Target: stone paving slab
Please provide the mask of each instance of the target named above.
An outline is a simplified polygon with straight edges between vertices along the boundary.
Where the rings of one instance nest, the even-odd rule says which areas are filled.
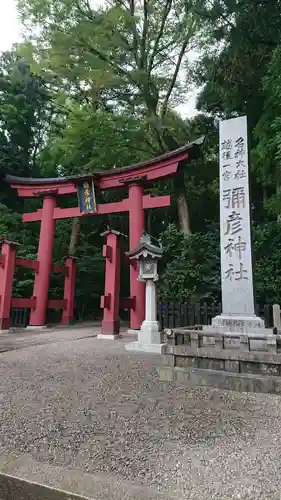
[[[95,474],[85,473],[80,470],[68,469],[37,461],[28,455],[10,455],[0,457],[0,467],[3,474],[11,474],[19,478],[27,478],[32,482],[36,482],[55,489],[53,493],[55,500],[57,500],[57,494],[56,490],[74,492],[82,498],[98,500],[106,500],[110,499],[119,500],[164,500],[165,496],[159,492],[154,488],[150,488],[136,482],[128,481],[124,480],[113,475],[103,474]],[[63,493],[61,499],[58,496],[58,500],[75,500],[76,499],[69,498]],[[45,500],[53,500],[52,495]],[[1,491],[1,472],[0,474],[0,493]],[[42,500],[46,498],[42,494]],[[37,488],[35,487],[35,493],[37,493]],[[7,500],[12,500],[8,497]]]
[[[97,327],[89,327],[82,329],[64,329],[60,330],[56,329],[43,329],[39,331],[16,331],[0,333],[0,353],[37,345],[42,345],[54,342],[62,342],[74,340],[88,337],[97,336],[101,329]]]
[[[58,486],[69,489],[64,481],[73,476],[73,492],[83,494],[95,498],[107,500],[118,497],[131,500],[132,486],[137,488],[136,498],[175,500],[229,500],[233,499],[262,500],[280,500],[281,468],[281,428],[280,419],[281,397],[273,395],[242,393],[184,386],[160,381],[156,369],[162,357],[152,354],[126,352],[124,348],[127,338],[116,341],[103,341],[93,337],[77,339],[75,330],[65,338],[65,332],[56,332],[56,339],[42,345],[35,345],[0,354],[0,448],[3,459],[0,470],[34,480],[45,477],[45,481],[61,476]],[[78,477],[87,477],[84,483]]]
[[[61,490],[52,488],[36,483],[28,481],[12,476],[0,473],[0,500],[90,500],[92,499],[80,496]]]
[[[97,322],[81,323],[80,325],[73,327],[69,326],[65,326],[61,328],[57,327],[43,328],[38,330],[18,329],[12,329],[9,331],[0,332],[0,353],[17,349],[21,349],[27,347],[55,342],[62,342],[75,340],[95,336],[95,337],[101,332],[101,325]],[[120,327],[120,334],[122,336],[127,332],[126,327]]]

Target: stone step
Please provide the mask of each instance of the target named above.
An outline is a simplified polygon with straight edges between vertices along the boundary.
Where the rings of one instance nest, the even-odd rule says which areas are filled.
[[[166,493],[160,493],[157,488],[134,481],[127,480],[117,475],[106,473],[91,473],[75,468],[68,468],[36,460],[28,454],[19,455],[19,454],[8,453],[0,456],[0,500],[89,500],[137,500],[166,500]]]

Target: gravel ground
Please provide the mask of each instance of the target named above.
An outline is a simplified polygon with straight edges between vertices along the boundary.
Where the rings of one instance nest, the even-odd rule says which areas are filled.
[[[124,352],[124,341],[103,341],[93,338],[83,339],[38,345],[0,354],[0,399],[1,403],[0,422],[1,426],[0,447],[2,454],[13,453],[27,454],[37,460],[51,464],[79,469],[85,472],[114,474],[119,478],[158,487],[159,492],[165,492],[167,499],[194,499],[199,500],[222,499],[250,499],[280,500],[280,465],[281,453],[280,396],[250,394],[190,388],[159,381],[154,367],[160,360],[159,356]]]

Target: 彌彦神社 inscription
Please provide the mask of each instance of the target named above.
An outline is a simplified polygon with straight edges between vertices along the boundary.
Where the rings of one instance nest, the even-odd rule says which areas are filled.
[[[248,152],[247,135],[247,120],[246,116],[220,121],[220,224],[221,256],[222,304],[223,314],[231,314],[254,315],[254,302],[252,268],[251,231],[249,188]]]

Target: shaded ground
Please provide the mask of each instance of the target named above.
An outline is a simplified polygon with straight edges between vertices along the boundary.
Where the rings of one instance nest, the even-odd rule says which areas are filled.
[[[280,468],[281,450],[280,397],[260,394],[245,394],[204,389],[191,389],[159,381],[154,367],[161,359],[155,355],[124,352],[124,341],[102,341],[90,336],[91,330],[63,330],[53,333],[36,334],[33,339],[45,334],[46,343],[42,345],[29,345],[31,341],[25,340],[25,348],[0,354],[1,406],[0,418],[1,430],[0,444],[1,448],[0,469],[35,480],[44,474],[46,484],[52,484],[52,478],[59,486],[75,482],[75,491],[96,498],[112,499],[113,484],[116,498],[145,498],[210,500],[215,499],[280,499]]]

